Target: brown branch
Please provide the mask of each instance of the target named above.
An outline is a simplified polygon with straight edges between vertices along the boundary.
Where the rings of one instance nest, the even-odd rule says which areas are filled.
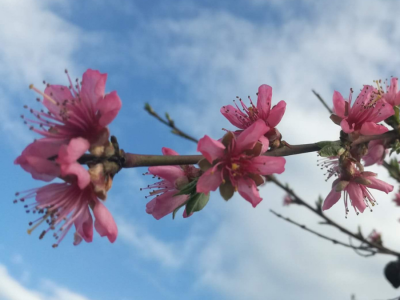
[[[161,122],[169,127],[173,129],[172,132],[172,133],[182,137],[193,142],[197,143],[199,141],[198,140],[191,136],[185,133],[176,127],[174,122],[170,117],[168,113],[166,113],[166,120],[159,116],[147,102],[145,105],[145,109],[150,115],[154,117]]]
[[[293,197],[299,202],[298,204],[302,205],[323,219],[327,224],[332,226],[336,228],[343,233],[367,245],[371,248],[377,249],[377,253],[384,254],[392,255],[400,257],[400,253],[393,250],[387,248],[383,246],[372,243],[364,238],[358,234],[356,234],[343,227],[331,219],[326,216],[322,211],[320,207],[316,208],[313,207],[296,195],[293,190],[289,189],[288,187],[284,185],[273,176],[270,175],[266,178],[274,183]]]
[[[324,106],[329,112],[330,113],[332,114],[333,113],[332,109],[331,109],[320,95],[314,90],[311,91],[314,93],[314,94]]]
[[[321,234],[313,230],[306,227],[306,225],[303,225],[294,221],[287,217],[285,217],[281,215],[270,209],[270,212],[279,218],[280,218],[290,223],[299,227],[304,230],[309,232],[323,239],[330,241],[334,244],[342,245],[342,246],[353,249],[354,250],[360,250],[369,252],[371,253],[368,255],[373,255],[377,252],[373,250],[368,248],[362,247],[358,247],[348,244],[342,242],[337,240]]]

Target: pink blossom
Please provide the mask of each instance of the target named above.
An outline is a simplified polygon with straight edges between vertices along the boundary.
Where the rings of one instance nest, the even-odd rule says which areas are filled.
[[[393,106],[387,104],[385,100],[375,95],[373,86],[365,85],[352,106],[352,90],[350,93],[349,100],[345,100],[339,92],[335,91],[333,97],[334,110],[336,115],[335,122],[339,123],[345,133],[368,135],[382,134],[388,131],[387,127],[377,124],[394,114]]]
[[[376,163],[380,166],[383,162],[384,157],[385,153],[385,148],[383,142],[383,140],[373,140],[368,143],[368,151],[367,155],[363,156],[362,158],[364,161],[364,166],[368,166],[372,165]]]
[[[254,104],[249,96],[249,98],[251,107],[247,107],[239,97],[239,100],[243,110],[243,112],[235,102],[235,107],[231,105],[223,106],[220,111],[228,120],[231,124],[241,129],[246,129],[259,119],[263,120],[269,128],[269,132],[265,134],[270,138],[271,141],[280,138],[280,133],[274,128],[279,124],[285,112],[286,106],[286,102],[282,100],[271,109],[272,87],[264,84],[258,88],[258,94],[257,105]]]
[[[54,160],[49,160],[49,158],[57,156],[61,145],[65,142],[53,141],[44,138],[36,141],[30,144],[23,150],[22,154],[15,159],[14,164],[20,165],[24,170],[30,173],[34,179],[46,181],[50,181],[59,176],[60,174],[60,169]]]
[[[111,123],[118,113],[122,105],[119,97],[115,91],[105,94],[105,86],[107,75],[94,70],[88,69],[83,75],[81,84],[77,81],[74,86],[68,74],[70,86],[54,85],[47,84],[44,93],[39,90],[32,85],[30,87],[38,93],[43,96],[42,104],[48,109],[48,113],[31,109],[30,110],[37,120],[24,119],[28,122],[39,125],[39,129],[31,127],[32,130],[50,139],[56,140],[67,141],[76,137],[81,137],[86,139],[92,144],[103,143],[107,141],[108,137],[108,130],[106,126]]]
[[[86,139],[80,138],[71,139],[67,146],[65,142],[55,141],[43,138],[28,145],[19,157],[13,163],[20,165],[26,171],[32,174],[32,178],[45,181],[50,181],[59,176],[76,175],[79,180],[78,183],[82,188],[88,185],[90,181],[90,177],[86,169],[83,168],[77,161],[89,148],[89,143]]]
[[[400,93],[398,90],[398,78],[391,78],[391,82],[390,86],[386,85],[386,93],[383,89],[380,84],[380,81],[377,81],[378,89],[376,90],[376,94],[380,97],[381,97],[386,100],[386,102],[393,106],[397,106],[400,105]],[[386,81],[385,82],[387,85]]]
[[[377,174],[370,172],[360,172],[354,168],[350,171],[353,173],[350,177],[345,179],[342,176],[334,181],[332,185],[332,189],[324,201],[322,209],[325,210],[329,209],[335,204],[336,204],[341,197],[343,190],[346,216],[348,212],[348,201],[350,198],[350,202],[357,214],[364,211],[366,207],[374,206],[376,202],[375,199],[368,189],[369,188],[376,189],[388,193],[393,190],[393,186],[385,182],[375,178]]]
[[[189,198],[189,195],[176,195],[180,190],[184,186],[198,176],[200,170],[190,165],[188,166],[161,166],[149,167],[147,175],[152,175],[162,180],[151,185],[148,185],[147,189],[155,189],[145,198],[155,196],[146,206],[146,212],[158,220],[171,213],[177,208],[184,205]],[[165,155],[179,155],[178,153],[171,149],[163,147],[161,152]],[[184,217],[188,217],[185,210],[184,212]]]
[[[290,195],[288,194],[286,195],[285,196],[283,201],[283,205],[285,206],[288,206],[293,203],[293,201]]]
[[[269,128],[262,119],[258,119],[246,129],[237,137],[232,133],[227,133],[228,140],[217,141],[212,139],[206,135],[199,141],[197,149],[213,166],[204,173],[199,179],[197,185],[197,192],[207,194],[211,191],[215,191],[219,186],[227,187],[237,192],[255,207],[262,201],[256,186],[264,182],[264,180],[260,175],[269,175],[275,173],[281,174],[284,171],[285,159],[281,157],[276,157],[260,156],[262,146],[259,141],[261,136],[268,132]],[[268,139],[264,142],[268,143]],[[263,109],[267,110],[264,106]],[[223,193],[220,188],[221,194]]]
[[[22,196],[19,201],[23,202],[34,197],[35,201],[24,206],[27,213],[32,212],[42,216],[30,223],[31,228],[28,231],[29,234],[41,224],[45,221],[49,226],[40,235],[41,240],[48,231],[53,230],[56,243],[52,246],[56,248],[64,238],[72,226],[74,225],[76,229],[74,244],[77,245],[83,240],[91,243],[93,235],[93,220],[89,208],[91,208],[95,219],[95,227],[97,232],[102,236],[107,236],[109,241],[113,243],[116,239],[118,231],[116,225],[112,216],[109,212],[96,196],[91,185],[87,185],[85,188],[81,189],[76,182],[66,183],[55,183],[16,194]],[[16,203],[19,200],[13,200]]]
[[[382,237],[380,233],[378,233],[375,229],[369,234],[368,239],[371,243],[378,244],[382,244]]]

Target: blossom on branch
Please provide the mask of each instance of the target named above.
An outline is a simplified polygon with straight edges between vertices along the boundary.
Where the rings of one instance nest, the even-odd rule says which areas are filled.
[[[393,77],[392,79],[391,77],[391,84],[387,86],[387,81],[383,82],[386,86],[386,93],[384,90],[381,85],[381,81],[375,81],[377,85],[377,90],[376,88],[375,93],[378,97],[382,97],[388,103],[393,106],[397,106],[400,105],[400,93],[398,90],[398,78]]]
[[[215,191],[219,187],[222,197],[226,200],[230,199],[237,190],[241,196],[248,201],[255,207],[260,203],[262,199],[259,194],[257,187],[265,182],[262,175],[270,175],[274,173],[281,174],[284,170],[286,160],[282,157],[275,157],[259,156],[262,154],[261,149],[269,144],[267,139],[261,141],[267,144],[262,145],[260,139],[269,129],[264,120],[258,119],[246,129],[237,137],[232,132],[228,132],[223,138],[221,142],[212,139],[206,135],[199,140],[197,150],[202,153],[205,159],[199,162],[201,168],[206,171],[199,179],[197,185],[197,192],[207,194],[211,191]]]
[[[177,195],[183,187],[200,175],[200,170],[192,165],[187,165],[183,166],[159,166],[149,167],[147,175],[152,175],[162,180],[146,187],[145,189],[152,189],[149,196],[145,198],[155,196],[146,206],[146,212],[158,220],[184,205],[189,198],[189,195]],[[163,155],[179,155],[178,153],[171,149],[163,147],[162,150]],[[183,217],[188,217],[185,210]]]
[[[382,237],[380,233],[378,233],[375,229],[369,234],[368,239],[370,242],[375,244],[382,245]]]
[[[266,137],[271,142],[281,139],[281,135],[275,127],[279,124],[285,112],[286,106],[286,102],[282,100],[271,109],[272,91],[272,87],[264,84],[258,88],[258,96],[257,103],[255,106],[249,95],[250,107],[247,107],[239,97],[239,101],[243,110],[243,112],[235,102],[235,107],[231,105],[223,106],[220,111],[228,120],[231,124],[243,130],[251,126],[255,122],[261,118],[270,129],[265,134],[260,137],[260,141]]]
[[[42,92],[32,85],[29,87],[42,96],[43,100],[37,99],[49,110],[47,112],[30,109],[30,112],[35,116],[37,120],[25,119],[25,121],[34,125],[39,125],[39,129],[31,126],[32,130],[44,136],[49,139],[55,140],[68,141],[72,138],[78,137],[82,137],[88,140],[92,144],[97,144],[107,142],[109,135],[107,127],[117,115],[122,105],[120,98],[115,91],[105,94],[105,85],[108,74],[101,74],[99,71],[88,69],[83,75],[81,84],[77,79],[74,85],[66,71],[70,85],[68,86],[47,84],[45,91]]]
[[[89,210],[89,206],[92,210],[95,218],[94,227],[101,236],[107,236],[110,242],[114,242],[117,236],[118,230],[113,218],[109,212],[97,197],[92,184],[89,172],[75,161],[84,154],[89,148],[89,142],[82,138],[76,138],[71,140],[68,146],[63,144],[59,151],[56,161],[60,173],[65,182],[63,183],[52,183],[40,188],[31,189],[17,194],[22,196],[18,201],[23,202],[28,199],[35,198],[34,202],[24,206],[27,212],[37,213],[42,216],[29,224],[33,227],[28,230],[29,234],[42,223],[46,221],[49,227],[41,233],[40,238],[43,238],[48,231],[54,230],[54,236],[57,240],[53,247],[57,247],[64,238],[69,230],[74,225],[76,229],[74,245],[78,245],[83,240],[91,243],[93,234],[93,220]],[[18,199],[13,201],[17,203]]]
[[[376,178],[376,174],[372,172],[364,172],[363,167],[360,163],[356,163],[352,159],[345,157],[341,157],[338,162],[338,174],[339,178],[332,183],[332,189],[326,198],[321,209],[326,210],[330,208],[335,204],[336,204],[341,197],[343,191],[346,216],[349,211],[348,206],[349,199],[354,209],[357,214],[364,211],[366,207],[374,206],[376,204],[376,200],[368,189],[369,188],[376,189],[388,193],[393,190],[393,186]]]
[[[365,85],[352,106],[352,95],[353,91],[351,90],[348,100],[345,100],[339,92],[335,91],[333,95],[334,113],[331,118],[335,123],[341,126],[342,130],[346,133],[354,135],[370,135],[381,134],[387,132],[388,128],[382,125],[376,124],[393,115],[394,113],[393,107],[386,102],[384,98],[380,97],[377,97],[372,86]]]

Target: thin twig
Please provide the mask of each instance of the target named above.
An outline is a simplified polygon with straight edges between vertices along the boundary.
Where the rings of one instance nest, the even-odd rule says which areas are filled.
[[[294,193],[295,192],[283,184],[273,176],[270,175],[266,177],[270,181],[274,183],[283,190],[285,191],[293,197],[302,205],[322,218],[325,222],[341,231],[343,233],[369,246],[369,247],[377,249],[377,253],[384,254],[393,255],[400,258],[400,252],[395,251],[380,245],[375,244],[365,239],[358,234],[356,234],[343,227],[331,219],[326,216],[322,211],[320,207],[315,208],[310,205]]]
[[[306,227],[306,226],[301,224],[294,221],[289,218],[283,216],[270,209],[270,212],[279,218],[280,218],[303,229],[304,230],[309,232],[323,239],[330,241],[334,244],[336,244],[341,245],[345,247],[350,248],[356,251],[361,250],[370,252],[369,256],[370,255],[374,255],[376,252],[371,249],[367,249],[360,247],[356,247],[352,245],[348,244],[342,242],[326,236]]]
[[[332,109],[331,109],[320,95],[314,90],[311,91],[314,93],[314,94],[324,106],[331,114],[333,113]]]
[[[150,115],[154,117],[161,122],[166,125],[173,129],[172,132],[172,133],[182,137],[193,142],[197,143],[199,141],[198,140],[191,136],[185,133],[176,127],[174,121],[170,118],[168,114],[166,114],[166,120],[159,116],[147,102],[145,105],[145,109]]]

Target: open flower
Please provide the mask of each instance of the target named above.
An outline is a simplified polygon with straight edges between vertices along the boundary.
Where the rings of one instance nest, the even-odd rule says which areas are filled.
[[[344,132],[350,134],[372,135],[384,133],[388,131],[387,127],[377,124],[394,114],[393,107],[386,102],[382,97],[377,97],[372,86],[366,85],[365,86],[357,97],[353,105],[352,104],[352,90],[350,93],[349,99],[345,100],[339,92],[335,91],[333,97],[334,110],[336,115],[332,115],[331,118],[335,123],[339,124]]]
[[[375,205],[376,201],[375,199],[368,189],[370,188],[382,191],[388,194],[389,192],[393,191],[393,186],[379,179],[375,178],[377,174],[370,172],[359,172],[356,168],[352,168],[352,175],[346,178],[342,176],[334,181],[332,185],[332,189],[324,201],[322,209],[326,210],[330,208],[335,204],[336,204],[341,197],[343,191],[346,216],[349,210],[348,207],[348,202],[350,199],[350,204],[353,206],[356,213],[363,212],[367,206],[370,207]]]
[[[77,137],[83,137],[92,144],[102,143],[108,141],[108,130],[106,126],[111,123],[118,113],[122,105],[119,97],[115,91],[105,94],[105,86],[107,75],[94,70],[88,69],[83,75],[81,84],[77,81],[74,86],[68,74],[70,86],[54,85],[47,84],[44,93],[39,90],[32,85],[30,87],[38,93],[43,96],[42,103],[48,109],[47,113],[43,111],[30,110],[37,120],[24,119],[28,122],[39,125],[39,129],[31,127],[32,130],[50,139],[63,140],[69,141],[71,139]]]
[[[158,220],[171,213],[176,209],[181,206],[189,199],[189,195],[176,195],[180,190],[183,187],[199,175],[200,170],[191,165],[186,166],[161,166],[149,167],[147,175],[152,175],[162,180],[151,185],[148,185],[147,189],[152,189],[149,196],[145,198],[155,196],[146,206],[146,212]],[[163,147],[161,152],[165,155],[179,155],[178,153],[171,149]],[[187,216],[184,211],[184,217],[188,217]]]
[[[62,183],[53,183],[40,188],[32,189],[16,194],[21,196],[19,200],[24,203],[27,199],[35,198],[34,202],[25,205],[26,211],[36,213],[42,216],[29,224],[34,226],[27,231],[30,233],[42,223],[46,221],[49,226],[40,236],[41,239],[49,230],[54,230],[54,236],[57,240],[53,247],[57,247],[59,243],[63,240],[70,228],[74,225],[76,229],[74,245],[78,245],[83,240],[91,243],[93,234],[93,220],[89,210],[89,206],[92,210],[95,218],[94,227],[101,236],[107,236],[110,242],[114,242],[117,236],[118,231],[115,223],[110,213],[96,196],[93,186],[90,181],[90,176],[87,170],[77,163],[77,159],[83,155],[89,148],[89,142],[82,138],[76,138],[71,140],[68,145],[61,145],[57,157],[53,163],[58,172],[66,182]]]
[[[266,134],[270,141],[282,138],[280,134],[275,128],[281,120],[285,112],[286,106],[286,102],[282,100],[271,109],[272,91],[272,87],[264,84],[258,88],[258,97],[256,106],[249,96],[250,103],[250,107],[247,107],[239,97],[239,100],[243,110],[243,112],[235,102],[235,107],[231,105],[223,106],[220,111],[229,121],[233,125],[243,130],[251,126],[255,122],[261,118],[269,128],[268,132]],[[265,137],[261,136],[262,140]]]
[[[203,154],[209,165],[209,169],[199,178],[197,185],[197,192],[207,194],[211,191],[215,191],[219,186],[221,194],[226,200],[233,196],[234,191],[238,191],[241,196],[248,201],[255,207],[261,202],[261,198],[257,189],[257,185],[264,183],[264,178],[260,175],[269,175],[275,173],[281,174],[284,171],[285,159],[281,157],[276,157],[260,156],[263,145],[258,141],[269,129],[264,120],[258,119],[237,137],[232,132],[228,132],[224,137],[221,142],[212,139],[206,135],[199,141],[197,150]],[[268,143],[268,139],[264,142]],[[200,162],[200,165],[205,164]]]

